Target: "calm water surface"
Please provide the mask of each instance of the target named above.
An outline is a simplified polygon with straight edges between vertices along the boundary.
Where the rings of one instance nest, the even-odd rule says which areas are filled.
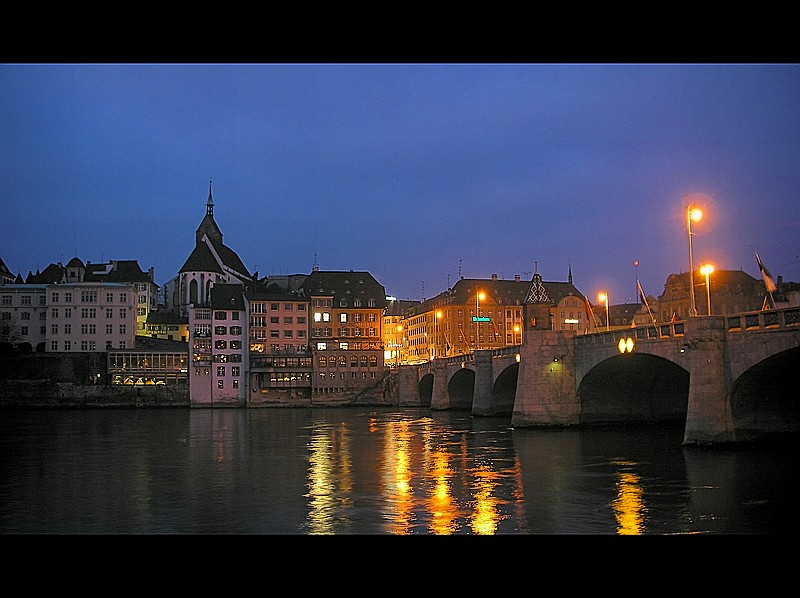
[[[674,426],[539,430],[511,428],[509,418],[474,418],[466,412],[348,407],[317,409],[196,409],[0,411],[0,531],[4,534],[342,534],[423,535],[442,534],[781,534],[798,532],[797,509],[797,452],[781,445],[729,449],[682,447],[683,428]]]

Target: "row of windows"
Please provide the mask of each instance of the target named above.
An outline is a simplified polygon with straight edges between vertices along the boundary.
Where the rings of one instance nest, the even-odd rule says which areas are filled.
[[[96,351],[97,349],[96,341],[92,340],[81,340],[79,346],[77,342],[75,344],[75,350],[86,352],[87,351]],[[65,352],[73,350],[73,343],[69,339],[62,342],[64,347],[60,350]],[[53,340],[50,343],[50,351],[55,352],[59,352],[59,341]],[[106,341],[105,350],[114,349],[112,341]],[[126,341],[122,340],[119,343],[119,349],[126,349]]]
[[[299,330],[295,331],[291,330],[283,330],[283,338],[289,339],[290,338],[294,338],[294,332],[296,332],[297,338],[306,338],[306,330]],[[255,341],[267,339],[266,330],[251,330],[250,339]],[[269,330],[269,338],[274,339],[281,338],[281,330]]]
[[[168,372],[172,371],[177,372],[185,371],[187,358],[185,354],[181,353],[137,353],[110,353],[108,363],[110,372],[121,370],[124,371],[132,371],[155,372],[164,371]]]
[[[276,342],[269,345],[269,353],[306,353],[308,349],[308,345],[302,344],[295,345],[289,344],[285,344],[282,346]],[[256,343],[250,342],[250,353],[263,353],[267,352],[267,346],[263,343]]]
[[[267,308],[267,303],[254,302],[250,304],[250,313],[265,313]],[[298,311],[306,311],[306,305],[303,303],[292,304],[294,303],[283,303],[283,311],[294,311],[295,304]],[[269,303],[269,311],[280,311],[280,303]]]
[[[360,328],[338,328],[339,336],[346,336],[360,337],[364,336],[371,337],[377,337],[378,333],[377,328],[370,327],[366,329]],[[317,338],[332,337],[332,329],[325,327],[314,327],[312,330],[312,336]]]
[[[262,327],[266,326],[266,316],[261,315],[259,316],[251,316],[250,321],[250,326],[258,326]],[[294,325],[294,317],[290,316],[285,316],[283,319],[283,324]],[[276,316],[271,316],[268,323],[276,325],[280,323],[280,317]],[[298,316],[296,323],[299,324],[306,324],[307,321],[305,316]]]
[[[337,356],[330,356],[320,355],[318,358],[318,363],[320,368],[331,367],[347,367],[347,356],[343,355]],[[359,356],[355,355],[350,355],[349,364],[350,362],[350,367],[377,367],[377,356],[373,355],[369,356],[363,355]]]
[[[333,303],[333,300],[329,298],[319,298],[311,300],[314,307],[332,307]],[[352,300],[353,307],[358,308],[362,307],[362,300],[357,298]],[[339,307],[348,307],[348,299],[342,297],[339,301]],[[376,307],[376,303],[375,299],[367,299],[367,307],[373,308]]]
[[[12,313],[8,311],[4,311],[0,316],[0,319],[7,321],[12,320]],[[28,321],[31,319],[31,312],[25,311],[20,312],[20,319]],[[39,317],[40,320],[46,320],[46,312],[40,312]]]
[[[225,340],[216,340],[214,344],[214,349],[227,349],[229,344],[231,349],[242,349],[242,342],[238,340],[233,340],[229,343]]]
[[[96,308],[81,308],[81,319],[96,319],[97,315],[97,311]],[[129,313],[127,308],[119,308],[118,315],[120,319],[127,319]],[[105,308],[105,317],[112,320],[114,316],[114,312],[113,308]],[[60,313],[59,308],[51,308],[51,318],[58,319]],[[72,308],[66,307],[64,310],[64,318],[67,319],[72,317]]]
[[[20,295],[20,304],[26,306],[32,305],[32,296],[28,295]],[[2,305],[10,306],[13,305],[13,295],[2,295]],[[42,306],[46,304],[46,298],[44,294],[39,294],[38,305]]]
[[[3,339],[7,339],[11,334],[11,327],[3,326],[0,330],[0,335]],[[29,326],[21,326],[19,329],[20,336],[28,336],[29,332]],[[46,333],[46,327],[42,326],[40,329],[40,335],[44,336]]]
[[[345,323],[349,321],[358,323],[362,322],[363,314],[361,313],[348,314],[346,311],[339,314],[339,323]],[[330,312],[315,312],[313,315],[314,322],[327,322],[331,321],[331,316]],[[367,322],[376,322],[376,313],[367,313]],[[351,315],[353,319],[350,319]]]
[[[227,318],[228,312],[224,311],[214,311],[214,320],[226,320]],[[235,311],[231,313],[231,320],[239,320],[239,311]]]

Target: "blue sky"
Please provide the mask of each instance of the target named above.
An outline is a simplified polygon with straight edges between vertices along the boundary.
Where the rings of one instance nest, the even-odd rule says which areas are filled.
[[[796,64],[322,64],[0,64],[0,192],[3,202],[0,255],[12,272],[24,274],[76,256],[85,261],[136,259],[144,270],[153,267],[158,285],[174,277],[194,247],[194,234],[204,215],[209,183],[212,178],[216,220],[227,244],[258,275],[309,273],[316,262],[321,270],[369,270],[390,294],[405,299],[427,299],[454,285],[459,278],[530,278],[536,265],[545,280],[565,280],[571,266],[575,286],[595,303],[598,291],[607,290],[612,303],[636,302],[636,275],[648,295],[661,295],[667,275],[689,269],[684,198],[697,194],[708,207],[706,218],[694,226],[694,260],[759,276],[755,251],[775,276],[800,283],[800,66]]]

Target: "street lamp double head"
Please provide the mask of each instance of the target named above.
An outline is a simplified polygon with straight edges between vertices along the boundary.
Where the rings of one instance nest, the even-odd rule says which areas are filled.
[[[606,330],[609,331],[609,298],[607,292],[602,292],[598,294],[598,299],[601,303],[605,303],[606,317]]]
[[[687,228],[689,252],[689,276],[690,298],[690,317],[694,317],[698,316],[695,299],[693,262],[692,233],[692,222],[697,222],[703,217],[703,213],[701,209],[691,204],[687,206]]]

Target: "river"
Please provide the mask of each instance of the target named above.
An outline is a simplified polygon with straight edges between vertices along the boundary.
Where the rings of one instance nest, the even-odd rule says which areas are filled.
[[[784,443],[728,447],[682,447],[683,428],[675,425],[540,429],[512,429],[509,418],[480,418],[463,411],[346,407],[336,408],[202,409],[99,409],[5,410],[0,413],[0,531],[4,534],[272,534],[317,535],[371,534],[388,535],[585,535],[778,534],[797,533],[797,452]]]

